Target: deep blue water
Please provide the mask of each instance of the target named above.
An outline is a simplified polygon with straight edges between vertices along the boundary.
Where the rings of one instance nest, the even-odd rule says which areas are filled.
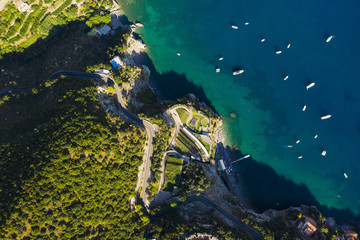
[[[254,160],[239,162],[236,167],[241,176],[242,183],[255,207],[261,211],[269,207],[281,208],[302,203],[316,204],[328,215],[335,215],[338,219],[360,217],[360,177],[359,173],[360,155],[360,1],[354,0],[276,0],[272,1],[260,0],[222,0],[181,0],[166,1],[162,0],[124,0],[120,2],[130,20],[140,20],[146,27],[138,30],[148,47],[148,53],[157,71],[162,74],[171,71],[182,74],[185,78],[159,78],[154,80],[162,92],[174,95],[193,90],[182,86],[178,81],[187,81],[199,87],[225,120],[229,145],[235,144],[244,154],[251,154]],[[246,71],[243,75],[233,76],[232,70],[237,65]],[[323,114],[332,114],[331,119],[319,120]],[[306,91],[306,85],[315,81],[315,86]],[[228,115],[234,111],[238,117],[234,120]],[[331,34],[335,36],[329,43],[325,41]],[[215,73],[215,66],[221,67],[221,73]],[[326,157],[320,156],[323,150],[327,151]],[[235,24],[240,28],[232,29],[230,24]],[[304,104],[308,109],[302,111]],[[282,80],[288,74],[288,80]],[[225,60],[219,61],[220,55]],[[277,55],[278,49],[283,52]],[[349,176],[346,180],[344,172]]]

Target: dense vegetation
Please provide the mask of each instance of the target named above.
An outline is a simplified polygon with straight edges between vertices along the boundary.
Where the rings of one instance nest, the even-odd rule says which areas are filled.
[[[155,218],[151,220],[151,224],[146,236],[149,239],[179,239],[180,236],[188,236],[195,233],[208,233],[220,239],[248,239],[247,235],[242,232],[238,229],[234,229],[229,227],[211,214],[205,214],[201,216],[197,215],[190,215],[191,221],[186,220],[179,212],[180,211],[175,211],[159,218]]]
[[[171,137],[171,132],[170,128],[160,116],[157,116],[157,118],[150,118],[151,122],[157,124],[159,127],[159,131],[156,135],[156,137],[153,146],[153,154],[151,163],[152,179],[149,186],[150,195],[151,195],[150,199],[152,199],[154,195],[158,192],[158,187],[161,175],[161,163],[163,159],[164,153],[165,153],[167,149],[169,144],[169,140]]]
[[[109,23],[110,19],[109,10],[112,5],[112,1],[104,0],[102,6],[99,7],[97,1],[85,0],[78,4],[72,4],[73,0],[57,0],[53,1],[45,0],[35,0],[26,2],[29,4],[30,8],[27,12],[20,13],[12,1],[11,0],[0,13],[0,43],[1,47],[0,52],[0,59],[4,54],[14,52],[21,52],[34,43],[40,38],[44,38],[47,36],[54,26],[63,25],[75,20],[85,21],[90,28],[101,23]]]
[[[0,105],[0,177],[0,238],[37,239],[82,239],[87,238],[132,239],[142,236],[144,227],[149,221],[141,212],[130,209],[129,199],[133,196],[137,177],[138,168],[142,161],[143,147],[145,140],[144,132],[123,122],[117,118],[106,114],[96,97],[95,87],[89,80],[71,79],[66,78],[49,82],[27,93],[12,97],[6,102]]]
[[[180,199],[185,200],[188,193],[192,191],[202,191],[209,187],[210,183],[208,179],[207,179],[203,169],[199,164],[195,162],[191,162],[187,167],[183,169],[181,178],[180,183],[179,193]]]
[[[1,69],[0,70],[0,89],[34,87],[40,83],[53,73],[60,70],[92,71],[98,68],[110,68],[110,60],[113,56],[122,54],[127,49],[127,39],[130,37],[128,31],[116,31],[115,36],[105,36],[100,39],[92,37],[88,37],[87,34],[90,29],[82,22],[75,21],[66,25],[54,27],[49,36],[29,47],[21,53],[11,54],[5,55],[0,62]]]

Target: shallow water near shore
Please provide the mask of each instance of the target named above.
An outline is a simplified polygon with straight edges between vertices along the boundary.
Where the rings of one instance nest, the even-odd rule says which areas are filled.
[[[177,97],[180,93],[193,91],[188,87],[193,84],[199,87],[224,119],[230,145],[236,144],[243,154],[251,154],[257,162],[240,162],[236,164],[249,198],[260,211],[269,208],[282,208],[302,202],[322,206],[325,215],[336,214],[336,219],[359,218],[360,210],[360,176],[359,172],[360,140],[360,82],[358,74],[360,67],[360,2],[355,0],[341,1],[282,0],[270,1],[261,0],[245,1],[229,1],[201,0],[197,1],[123,0],[120,4],[131,21],[142,21],[146,27],[138,30],[148,47],[147,51],[157,71],[162,74],[171,71],[176,73],[167,78],[154,79],[157,86],[164,95]],[[233,76],[232,71],[237,65],[246,71],[241,75]],[[319,120],[323,114],[332,114],[331,119]],[[306,91],[306,85],[315,81],[315,86]],[[174,81],[190,81],[190,84],[175,84]],[[325,41],[331,34],[335,36],[329,43]],[[229,116],[230,112],[236,112],[236,120]],[[231,28],[231,24],[238,25],[237,30]],[[220,67],[220,73],[215,73],[215,67]],[[323,150],[327,151],[326,157],[320,154]],[[306,112],[302,111],[303,105],[307,105]],[[345,179],[344,171],[349,177]],[[282,54],[274,54],[280,50]],[[283,80],[287,74],[289,79]],[[290,195],[289,188],[293,190]]]

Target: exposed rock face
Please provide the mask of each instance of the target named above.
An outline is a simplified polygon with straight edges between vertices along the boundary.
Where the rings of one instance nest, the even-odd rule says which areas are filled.
[[[123,84],[122,87],[122,93],[125,98],[128,99],[127,105],[141,106],[141,103],[136,102],[136,97],[138,93],[149,88],[149,83],[150,71],[149,69],[145,64],[138,68],[140,69],[139,74],[136,75],[136,77],[129,79],[129,82]]]
[[[139,92],[146,90],[149,86],[149,78],[151,73],[149,69],[146,65],[141,65],[144,53],[144,51],[146,48],[145,44],[139,39],[134,39],[132,36],[128,41],[128,48],[124,55],[123,60],[125,63],[133,68],[133,77],[129,78],[127,83],[122,84],[122,93],[124,97],[128,100],[127,104],[130,104],[136,106],[141,106],[141,104],[136,101],[136,97]]]

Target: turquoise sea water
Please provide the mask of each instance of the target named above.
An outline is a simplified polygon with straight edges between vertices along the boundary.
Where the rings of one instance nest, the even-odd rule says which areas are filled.
[[[201,89],[214,107],[224,117],[229,144],[236,144],[242,153],[251,155],[255,160],[239,162],[236,166],[249,199],[259,211],[270,207],[280,208],[303,203],[316,204],[328,215],[335,215],[337,219],[359,218],[360,210],[360,78],[358,73],[360,69],[360,2],[355,0],[338,1],[334,0],[276,0],[272,1],[260,0],[196,0],[175,0],[171,1],[159,0],[122,0],[120,4],[131,21],[140,20],[146,27],[138,30],[148,47],[147,51],[157,71],[162,74],[172,71],[185,77],[154,78],[155,83],[165,95],[170,92],[173,96],[192,91],[178,81],[188,81]],[[239,66],[246,71],[243,75],[232,76],[234,66]],[[332,114],[332,119],[319,120],[323,114]],[[315,86],[306,91],[306,85],[315,81]],[[228,115],[234,111],[238,117],[234,120]],[[335,35],[329,43],[324,42],[329,35]],[[215,73],[215,66],[220,67],[221,73]],[[231,23],[239,26],[237,30],[231,28]],[[327,151],[326,157],[320,156],[323,150]],[[302,111],[304,104],[308,109]],[[283,53],[275,54],[279,49]],[[219,61],[220,55],[225,60]],[[283,80],[287,74],[289,79]],[[346,180],[344,172],[349,176]]]

